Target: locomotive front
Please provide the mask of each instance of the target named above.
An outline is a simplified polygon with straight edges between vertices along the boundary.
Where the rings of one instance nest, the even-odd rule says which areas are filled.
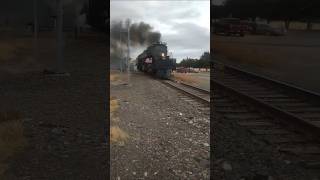
[[[148,72],[154,74],[158,77],[163,78],[169,78],[171,75],[172,69],[174,68],[175,64],[174,60],[169,58],[168,54],[167,47],[165,43],[157,43],[148,47],[143,53],[139,55],[137,59],[138,64],[137,65],[139,70],[141,71]]]

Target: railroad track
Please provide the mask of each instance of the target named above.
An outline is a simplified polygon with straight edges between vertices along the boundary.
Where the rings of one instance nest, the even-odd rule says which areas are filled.
[[[221,114],[227,119],[234,120],[241,126],[246,128],[255,135],[260,137],[266,142],[277,146],[278,150],[295,156],[308,168],[320,169],[320,103],[320,95],[291,85],[274,80],[230,66],[224,65],[216,62],[214,65],[213,77],[210,79],[214,89],[214,103],[215,111]]]
[[[199,101],[209,107],[210,105],[210,91],[193,86],[182,82],[177,82],[173,80],[162,80],[161,82],[166,85],[177,90],[190,97],[198,101]]]
[[[202,112],[203,115],[207,115],[207,118],[196,118],[191,121],[189,119],[185,119],[184,121],[199,129],[203,130],[208,128],[209,126],[210,128],[210,122],[209,118],[210,114],[210,91],[205,90],[191,85],[180,82],[177,82],[173,80],[161,80],[159,81],[170,88],[177,90],[179,93],[177,94],[179,99],[188,103],[193,107],[198,110]],[[207,133],[204,130],[203,133]]]

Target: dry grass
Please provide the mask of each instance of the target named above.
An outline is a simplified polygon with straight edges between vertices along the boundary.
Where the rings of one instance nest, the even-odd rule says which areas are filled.
[[[110,117],[111,123],[117,123],[121,120],[117,117],[117,114],[116,113],[119,107],[118,101],[112,97],[110,101]]]
[[[189,75],[185,73],[173,73],[173,78],[177,81],[183,82],[187,83],[192,84],[196,83],[198,81],[193,77],[192,77]]]
[[[111,124],[115,124],[120,122],[120,118],[115,116],[116,115],[110,114],[110,118]]]
[[[128,134],[121,129],[120,128],[117,124],[120,122],[120,118],[116,115],[118,114],[116,113],[119,107],[119,105],[118,101],[115,97],[111,97],[110,104],[110,116],[111,124],[112,124],[110,128],[110,141],[111,143],[115,143],[122,146],[127,140],[129,136],[128,135]]]
[[[111,82],[118,81],[120,79],[119,75],[115,74],[110,74],[110,80]]]
[[[115,99],[114,100],[110,100],[110,113],[114,113],[119,107],[118,101]]]
[[[7,159],[23,149],[27,142],[25,136],[24,138],[23,125],[21,121],[21,116],[20,114],[15,112],[9,113],[5,112],[7,113],[0,113],[0,177],[5,172],[7,167],[6,162]]]
[[[110,70],[110,83],[113,85],[118,85],[126,83],[128,80],[128,74],[124,72],[125,73],[120,73],[120,71],[112,70]]]
[[[5,61],[3,60],[11,59],[15,57],[15,52],[16,48],[15,46],[11,44],[12,45],[5,43],[0,43],[0,61]]]
[[[32,41],[29,39],[23,38],[19,39],[15,39],[11,38],[12,39],[1,40],[0,45],[0,61],[4,61],[13,59],[16,57],[19,50],[20,49],[31,49],[33,44],[32,45]]]
[[[226,58],[238,63],[250,64],[255,65],[259,67],[264,67],[272,65],[274,60],[278,58],[277,57],[273,52],[273,48],[267,47],[262,48],[250,45],[243,45],[228,43],[223,43],[215,42],[214,47],[215,50],[218,55],[222,55]]]
[[[111,123],[118,123],[120,120],[118,116],[117,118],[117,113],[116,113],[119,107],[118,101],[115,99],[111,99],[110,102],[110,117]]]
[[[110,129],[110,139],[111,143],[116,143],[120,145],[124,145],[125,141],[126,143],[129,137],[128,134],[121,129],[117,126],[112,126]]]

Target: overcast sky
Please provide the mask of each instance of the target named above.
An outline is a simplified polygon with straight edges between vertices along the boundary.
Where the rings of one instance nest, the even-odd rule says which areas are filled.
[[[129,0],[111,0],[110,5],[110,13],[111,21],[116,20],[124,20],[129,17],[133,22],[145,22],[153,26],[155,31],[159,31],[162,35],[161,40],[167,43],[169,52],[173,52],[173,57],[179,61],[186,57],[195,58],[199,58],[204,51],[210,51],[210,0],[176,1],[172,0],[168,1],[158,1],[136,0],[135,1]],[[131,57],[135,58],[145,49],[132,48],[132,52]]]

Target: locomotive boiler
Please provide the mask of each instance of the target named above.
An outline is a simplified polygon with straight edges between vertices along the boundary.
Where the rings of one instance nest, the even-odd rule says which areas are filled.
[[[171,58],[168,54],[168,51],[166,43],[159,42],[154,44],[150,46],[142,53],[137,57],[137,69],[143,72],[145,72],[153,75],[157,77],[167,79],[171,76],[172,70],[174,70],[176,65],[176,60]]]

